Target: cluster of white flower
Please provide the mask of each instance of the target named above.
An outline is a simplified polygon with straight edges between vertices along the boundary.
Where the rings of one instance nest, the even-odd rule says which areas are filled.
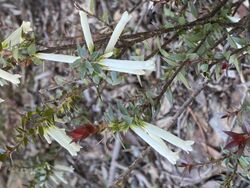
[[[178,147],[187,152],[192,151],[192,147],[191,147],[194,143],[194,141],[185,141],[174,135],[154,125],[145,122],[143,126],[141,126],[135,125],[131,126],[131,129],[146,142],[160,154],[164,157],[168,159],[172,164],[176,164],[176,163],[179,158],[178,152],[172,152],[163,141],[164,140]]]
[[[23,42],[24,41],[23,36],[22,38],[23,33],[27,33],[31,31],[32,31],[31,24],[30,22],[26,22],[24,21],[21,26],[17,29],[1,43],[2,48],[4,49],[8,49],[10,50],[17,45]],[[1,78],[10,82],[16,85],[20,83],[20,81],[19,79],[21,76],[17,74],[12,74],[5,71],[1,69],[0,70],[0,78]],[[4,101],[4,100],[0,98],[0,103]]]

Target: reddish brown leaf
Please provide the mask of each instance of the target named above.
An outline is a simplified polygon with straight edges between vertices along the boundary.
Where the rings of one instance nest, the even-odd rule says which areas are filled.
[[[97,132],[97,128],[90,124],[86,124],[86,125],[78,127],[75,129],[69,132],[68,133],[69,136],[72,137],[73,141],[74,142],[84,139],[91,135],[96,133]]]
[[[248,133],[237,133],[230,131],[223,131],[233,139],[225,146],[225,149],[229,149],[233,147],[238,147],[237,153],[240,154],[242,154],[246,144],[250,137],[250,134]]]

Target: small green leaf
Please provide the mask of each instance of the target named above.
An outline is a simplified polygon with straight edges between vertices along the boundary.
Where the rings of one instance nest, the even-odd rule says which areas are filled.
[[[36,45],[33,43],[30,45],[29,46],[27,49],[28,54],[30,55],[34,55],[36,52]]]
[[[115,118],[113,117],[115,117],[114,114],[114,113],[111,107],[109,106],[108,110],[105,114],[106,119],[110,122],[114,121]]]
[[[182,16],[178,18],[178,22],[182,25],[183,25],[187,22],[186,21],[184,16]]]
[[[86,61],[85,64],[86,64],[86,68],[87,68],[89,73],[92,74],[93,74],[94,70],[93,66],[92,65],[89,61]]]
[[[122,115],[122,119],[127,123],[125,124],[131,125],[133,121],[133,118],[129,116],[125,115]]]
[[[236,43],[230,35],[228,35],[227,39],[229,43],[232,48],[237,48],[237,44]]]
[[[250,56],[250,47],[247,48],[247,52]]]
[[[190,1],[188,2],[188,6],[190,10],[190,11],[195,18],[199,17],[198,16],[198,12],[194,4],[192,4],[194,3]]]
[[[32,57],[32,60],[35,65],[39,65],[43,64],[43,61],[42,60],[35,57]]]
[[[92,78],[94,83],[97,84],[101,83],[100,82],[100,77],[98,75],[94,75]]]
[[[173,95],[171,89],[168,89],[165,93],[166,98],[167,98],[171,105],[173,104],[174,100]]]
[[[119,110],[122,114],[124,114],[128,115],[128,111],[127,110],[124,106],[120,101],[117,101],[117,106]]]
[[[187,54],[185,53],[179,53],[175,54],[171,54],[169,57],[171,59],[175,61],[176,62],[184,61],[187,60]]]
[[[231,55],[229,59],[229,64],[233,64],[238,72],[241,73],[240,64],[240,63],[236,55]]]
[[[179,72],[177,76],[177,79],[182,82],[187,89],[190,89],[191,88],[187,80],[183,74],[182,72]]]
[[[168,8],[164,7],[164,15],[169,17],[174,18],[175,16],[175,14]]]
[[[215,41],[213,36],[211,35],[209,35],[206,40],[206,47],[209,48],[214,45]]]
[[[44,134],[44,128],[41,126],[39,126],[38,128],[38,132],[42,137]]]
[[[203,64],[200,66],[200,70],[203,72],[207,72],[208,70],[208,64]]]
[[[8,157],[7,153],[0,153],[0,161],[2,161],[2,162],[6,160]]]
[[[28,142],[28,138],[26,136],[23,138],[23,142],[24,146],[27,146]]]

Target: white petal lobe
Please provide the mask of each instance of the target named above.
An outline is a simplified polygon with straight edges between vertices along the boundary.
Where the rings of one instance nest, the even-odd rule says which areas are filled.
[[[118,40],[125,26],[131,18],[131,16],[129,15],[127,11],[125,12],[124,12],[120,20],[116,26],[109,41],[107,46],[105,50],[105,53],[112,52],[114,48],[114,47]]]
[[[194,141],[185,141],[174,135],[158,127],[148,123],[146,123],[145,128],[146,129],[148,133],[156,135],[161,138],[170,143],[182,149],[187,152],[192,151],[192,149],[191,145],[195,144],[194,143]]]
[[[150,135],[146,133],[143,129],[144,128],[138,127],[131,127],[132,130],[146,142],[159,153],[166,158],[173,164],[176,164],[176,162],[179,158],[177,154],[168,149],[165,143],[160,139],[155,136]]]
[[[35,56],[40,59],[59,62],[69,63],[73,63],[77,60],[81,58],[78,56],[65,55],[61,54],[44,53],[37,53]]]
[[[4,79],[16,85],[20,83],[20,80],[19,79],[21,76],[17,74],[11,74],[1,69],[0,70],[0,78]]]
[[[88,48],[89,52],[92,53],[94,48],[94,45],[92,37],[90,30],[90,29],[87,18],[87,14],[85,12],[81,11],[79,11],[80,18],[82,30],[83,30],[84,37]]]
[[[50,137],[52,138],[68,151],[72,156],[76,156],[77,155],[77,151],[78,153],[82,147],[74,142],[72,142],[72,139],[66,134],[65,129],[61,129],[55,126],[51,126],[47,128],[46,127],[44,136],[48,143],[51,143]]]

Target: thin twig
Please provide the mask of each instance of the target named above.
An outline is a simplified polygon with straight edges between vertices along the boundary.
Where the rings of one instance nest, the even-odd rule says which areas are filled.
[[[170,129],[174,124],[175,126],[175,124],[177,120],[184,111],[198,95],[203,89],[204,89],[208,82],[208,80],[205,81],[205,82],[200,85],[196,91],[192,94],[190,98],[185,101],[183,105],[182,105],[171,119],[168,124],[167,126],[166,124],[167,129]]]
[[[154,98],[155,102],[158,103],[161,99],[164,94],[167,90],[175,78],[185,65],[187,62],[188,61],[183,61],[181,64],[174,73],[171,77],[171,78],[167,80],[167,81],[163,87],[163,88],[158,96]]]
[[[141,153],[140,157],[139,157],[129,166],[127,171],[123,172],[117,179],[110,188],[118,188],[122,187],[123,183],[128,177],[133,169],[135,169],[137,165],[141,162],[142,162],[146,155],[147,156],[151,150],[151,149],[152,148],[148,147]]]

